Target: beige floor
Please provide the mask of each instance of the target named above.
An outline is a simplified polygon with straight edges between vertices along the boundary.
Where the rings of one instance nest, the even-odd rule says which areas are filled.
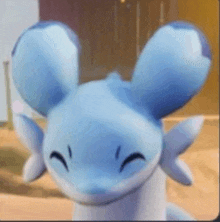
[[[18,140],[14,132],[0,127],[0,219],[5,220],[60,220],[71,219],[72,215],[72,203],[61,194],[53,182],[48,174],[46,174],[38,180],[30,184],[24,184],[21,177],[22,171],[22,167],[26,159],[29,155],[27,151]],[[205,123],[201,133],[195,143],[181,157],[190,167],[194,176],[194,184],[190,187],[183,186],[169,179],[167,182],[167,196],[169,201],[176,203],[181,206],[193,215],[199,220],[213,220],[219,214],[219,121],[208,118]],[[178,119],[168,119],[165,123],[165,129],[168,130],[180,120]],[[44,127],[45,123],[39,123]]]

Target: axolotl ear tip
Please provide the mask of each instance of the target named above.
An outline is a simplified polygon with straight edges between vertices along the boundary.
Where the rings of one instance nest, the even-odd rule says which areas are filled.
[[[200,42],[202,49],[202,54],[203,56],[209,58],[207,59],[212,60],[212,55],[210,47],[210,45],[209,45],[207,40],[203,33],[197,28],[194,26],[192,24],[181,21],[174,21],[168,24],[173,28],[179,30],[177,29],[195,30],[197,33],[199,37]]]
[[[167,24],[158,29],[145,46],[136,64],[132,78],[131,85],[132,93],[137,103],[152,113],[155,118],[160,119],[182,107],[194,96],[197,94],[204,84],[207,78],[211,64],[211,50],[208,41],[203,33],[195,26],[189,23],[180,21],[176,21]]]
[[[24,101],[39,113],[46,117],[52,109],[56,106],[70,93],[77,90],[79,75],[79,64],[80,44],[77,35],[66,25],[60,22],[52,21],[41,21],[27,29],[22,33],[16,42],[12,54],[12,75],[14,84]]]

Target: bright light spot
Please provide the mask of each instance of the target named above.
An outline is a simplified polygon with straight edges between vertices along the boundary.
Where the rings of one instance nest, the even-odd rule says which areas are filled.
[[[18,113],[19,113],[23,112],[24,108],[23,104],[17,100],[14,102],[13,103],[12,108],[13,112]]]
[[[121,0],[121,3],[124,3],[125,1],[126,0]]]
[[[188,50],[191,54],[192,56],[196,56],[200,55],[202,50],[201,47],[200,41],[198,37],[196,35],[196,37],[189,34],[186,34],[185,36],[186,42],[186,46]]]

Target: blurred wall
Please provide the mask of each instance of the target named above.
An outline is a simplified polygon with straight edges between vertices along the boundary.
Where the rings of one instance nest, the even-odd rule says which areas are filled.
[[[164,22],[166,22],[177,18],[177,0],[127,0],[123,1],[119,0],[61,0],[39,0],[40,6],[40,19],[43,20],[50,20],[48,19],[58,20],[68,24],[78,35],[80,39],[82,47],[81,60],[81,82],[85,82],[97,79],[101,79],[105,77],[107,73],[115,69],[120,72],[124,79],[129,80],[138,55],[143,48],[150,36],[151,36],[161,23],[161,14],[164,17]],[[161,13],[161,7],[165,10]]]
[[[184,115],[205,114],[219,114],[219,0],[178,0],[178,7],[179,11],[178,15],[179,19],[184,20],[191,22],[200,28],[205,34],[208,39],[211,46],[212,52],[212,56],[213,60],[211,69],[207,81],[204,86],[201,92],[194,98],[183,108],[172,115],[180,116]]]
[[[39,13],[42,20],[55,19],[65,22],[71,26],[79,35],[83,43],[84,48],[82,61],[84,64],[97,63],[100,69],[91,70],[89,66],[88,71],[83,73],[82,82],[90,81],[93,79],[103,78],[111,67],[115,66],[121,68],[120,71],[125,79],[130,79],[134,63],[136,60],[136,28],[137,8],[136,1],[130,0],[126,0],[125,4],[120,3],[120,1],[87,0],[40,0],[39,2],[36,0],[0,0],[0,121],[7,119],[6,106],[5,81],[2,62],[5,60],[11,60],[10,53],[15,42],[22,30],[39,20]],[[164,2],[164,10],[165,22],[171,21],[177,18],[191,22],[199,27],[205,33],[209,40],[212,48],[213,58],[213,62],[210,74],[202,91],[183,108],[172,115],[176,116],[202,114],[219,114],[218,104],[219,76],[219,54],[218,50],[219,46],[218,38],[219,28],[219,11],[218,0],[148,0],[144,1],[140,0],[140,50],[150,36],[160,24],[160,18],[161,2]],[[16,90],[11,81],[12,100],[18,100],[23,102]],[[28,115],[32,115],[33,111],[26,104],[24,112]],[[103,70],[98,62],[109,65]],[[37,6],[40,1],[40,10]],[[98,50],[97,56],[93,53]],[[102,19],[98,19],[101,15]],[[93,9],[95,5],[96,10]],[[11,66],[10,71],[11,76]]]
[[[12,72],[11,63],[11,52],[16,41],[19,36],[24,29],[30,26],[39,20],[39,16],[38,1],[36,0],[0,0],[0,121],[7,121],[6,91],[5,84],[5,78],[3,66],[3,61],[9,60],[9,72],[11,83],[10,81],[11,89],[12,102],[18,100],[24,104],[22,99],[18,94],[13,84],[11,76],[11,70]],[[24,113],[29,116],[31,116],[33,111],[25,103],[24,108]]]
[[[77,0],[73,1],[69,0],[40,0],[40,16],[42,20],[54,19],[65,22],[73,28],[79,36],[83,47],[81,59],[81,65],[82,69],[81,78],[82,82],[103,78],[114,67],[122,74],[125,79],[129,80],[136,61],[137,35],[137,1],[133,0],[126,0],[123,4],[121,1],[85,0]],[[140,0],[140,29],[139,42],[141,50],[149,38],[161,24],[161,3],[163,3],[164,15],[164,23],[174,20],[179,19],[191,22],[200,28],[208,38],[212,48],[213,58],[213,62],[209,76],[203,90],[183,108],[171,115],[176,116],[203,114],[219,114],[218,103],[218,77],[219,55],[218,50],[219,46],[218,39],[218,35],[219,31],[218,24],[219,13],[218,0]]]

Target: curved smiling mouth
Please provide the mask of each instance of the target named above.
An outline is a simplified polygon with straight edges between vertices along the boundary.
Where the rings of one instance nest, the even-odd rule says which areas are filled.
[[[92,206],[107,205],[120,200],[132,193],[134,193],[138,190],[149,180],[150,180],[152,176],[158,167],[157,163],[159,159],[160,155],[157,155],[147,168],[128,179],[126,182],[119,186],[117,185],[112,189],[107,192],[109,193],[103,194],[94,194],[92,195],[76,193],[75,194],[73,199],[80,204],[85,205]],[[142,156],[140,157],[135,157],[137,158],[142,158],[140,159],[144,158]]]
[[[160,153],[158,153],[154,158],[153,160],[149,162],[147,167],[134,175],[132,177],[120,182],[121,183],[117,184],[113,187],[106,193],[102,194],[90,194],[80,193],[76,190],[74,184],[70,181],[65,180],[67,179],[62,179],[58,176],[56,172],[53,172],[53,178],[55,179],[56,183],[61,185],[63,187],[62,191],[69,197],[76,202],[80,204],[87,205],[106,205],[121,199],[139,189],[143,184],[149,180],[154,173],[154,172],[157,168],[157,164],[160,158]],[[121,166],[123,165],[123,163],[129,162],[136,159],[144,159],[144,156],[141,155],[141,153],[133,153],[127,157],[123,162]]]
[[[57,183],[59,183],[63,188],[64,193],[72,199],[81,204],[86,205],[105,205],[120,199],[139,188],[147,179],[151,174],[153,172],[156,165],[159,160],[160,153],[158,153],[153,160],[148,163],[148,167],[144,169],[139,172],[135,172],[135,174],[133,174],[128,178],[123,180],[119,183],[116,184],[110,189],[105,193],[97,193],[91,194],[79,192],[71,181],[67,181],[66,179],[61,180],[61,178],[54,175],[57,179]],[[140,152],[134,152],[125,157],[122,161],[118,169],[118,173],[122,173],[126,166],[136,160],[147,161],[144,155]],[[56,151],[52,151],[49,157],[51,159],[55,158],[62,163],[64,167],[67,171],[67,173],[70,173],[70,170],[68,166],[68,162],[62,153]],[[115,159],[119,161],[120,151],[122,147],[119,145],[116,150],[115,155]],[[70,145],[67,146],[68,150],[69,158],[72,159],[73,157]]]

